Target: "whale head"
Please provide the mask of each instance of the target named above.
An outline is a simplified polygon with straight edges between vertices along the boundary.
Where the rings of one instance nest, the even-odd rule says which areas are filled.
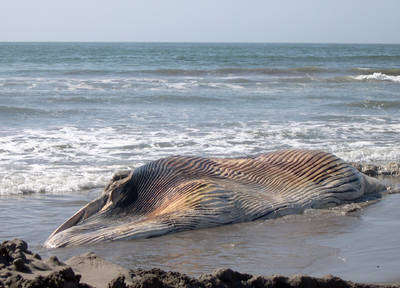
[[[84,206],[71,217],[58,227],[48,238],[44,244],[45,247],[50,248],[90,244],[105,241],[134,238],[138,237],[143,238],[154,236],[166,233],[169,228],[168,223],[163,223],[155,220],[151,217],[154,204],[157,199],[146,200],[142,198],[149,197],[148,188],[145,181],[140,181],[141,175],[140,171],[134,171],[116,174],[105,188],[101,196]],[[138,184],[141,184],[141,192],[140,194]],[[143,204],[147,202],[147,206]]]

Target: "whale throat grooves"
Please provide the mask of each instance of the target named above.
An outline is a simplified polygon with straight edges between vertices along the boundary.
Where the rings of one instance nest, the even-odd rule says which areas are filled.
[[[368,193],[379,192],[385,188],[380,182],[366,176],[344,161],[332,154],[320,151],[296,150],[282,150],[252,157],[234,158],[212,158],[181,156],[174,156],[153,161],[121,176],[114,177],[101,196],[80,210],[62,225],[50,236],[45,245],[49,247],[56,247],[97,242],[107,240],[127,239],[152,237],[179,231],[209,227],[240,222],[272,218],[301,212],[305,209],[330,207],[358,200]]]

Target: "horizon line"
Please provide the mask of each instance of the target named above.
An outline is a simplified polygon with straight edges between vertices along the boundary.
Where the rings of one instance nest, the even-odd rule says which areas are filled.
[[[313,42],[315,41],[307,42],[300,42],[272,41],[269,42],[265,41],[128,41],[122,40],[100,41],[91,41],[69,40],[70,41],[62,40],[44,40],[26,41],[4,40],[0,40],[0,43],[135,43],[174,44],[325,44],[348,45],[400,45],[400,42],[397,43],[393,42]]]

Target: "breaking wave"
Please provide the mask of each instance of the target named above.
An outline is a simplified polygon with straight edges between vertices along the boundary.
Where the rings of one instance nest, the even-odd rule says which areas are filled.
[[[350,69],[351,72],[355,72],[357,73],[361,72],[363,73],[367,72],[370,74],[376,73],[380,73],[393,76],[397,76],[400,75],[400,68],[372,68],[360,67],[358,68],[354,68]]]
[[[393,75],[387,75],[380,72],[374,72],[376,73],[365,75],[351,76],[352,79],[363,81],[388,81],[400,83],[400,75],[395,76]]]
[[[321,149],[332,152],[348,161],[358,161],[383,162],[400,161],[400,152],[398,148],[397,134],[400,128],[399,123],[388,123],[384,125],[377,120],[370,123],[333,122],[329,125],[324,121],[291,122],[279,124],[266,121],[260,122],[233,122],[222,125],[213,122],[203,123],[200,127],[188,126],[183,123],[171,128],[163,127],[153,131],[152,129],[142,130],[136,127],[111,127],[84,129],[73,127],[63,127],[48,129],[27,129],[0,137],[1,156],[0,166],[5,168],[0,172],[0,195],[32,193],[67,194],[102,188],[109,180],[114,171],[132,169],[149,161],[176,154],[218,157],[231,157],[257,154],[280,149],[296,148],[303,149]],[[380,141],[385,137],[385,145]]]

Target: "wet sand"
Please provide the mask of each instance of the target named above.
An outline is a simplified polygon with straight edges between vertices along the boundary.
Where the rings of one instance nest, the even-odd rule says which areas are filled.
[[[210,274],[203,274],[196,278],[177,272],[167,272],[160,269],[140,270],[129,270],[101,258],[93,253],[89,253],[71,258],[64,263],[54,256],[44,260],[40,255],[29,250],[26,242],[18,239],[10,241],[4,241],[0,246],[0,287],[21,287],[32,288],[36,287],[71,288],[78,287],[82,288],[99,287],[121,288],[140,287],[225,287],[291,287],[295,288],[300,287],[372,287],[400,287],[400,283],[394,284],[363,284],[346,281],[328,274],[320,279],[303,275],[296,275],[288,277],[278,275],[268,276],[253,275],[237,272],[230,269],[219,269]]]
[[[399,210],[400,194],[384,195],[377,203],[350,213],[343,213],[339,210],[310,210],[301,215],[294,215],[267,221],[258,221],[178,233],[155,238],[130,241],[119,241],[95,245],[48,250],[40,246],[54,227],[87,202],[83,197],[67,197],[40,195],[27,195],[14,200],[11,196],[1,203],[1,222],[6,224],[0,232],[0,239],[4,240],[18,237],[28,240],[32,249],[46,258],[56,256],[62,261],[69,263],[71,257],[93,251],[98,257],[122,266],[126,269],[149,271],[155,268],[167,271],[178,271],[191,277],[200,277],[203,273],[212,274],[220,267],[227,267],[244,273],[259,275],[271,275],[275,274],[292,275],[297,274],[321,277],[327,274],[332,274],[350,281],[374,283],[398,283],[400,279],[398,272],[400,247],[398,240],[400,236]],[[73,261],[74,273],[79,273],[88,284],[91,273],[86,272]],[[396,189],[400,188],[399,178],[384,176],[383,180],[390,184]],[[113,272],[106,281],[115,276]],[[25,209],[29,206],[31,211]],[[12,209],[12,213],[7,210]]]

